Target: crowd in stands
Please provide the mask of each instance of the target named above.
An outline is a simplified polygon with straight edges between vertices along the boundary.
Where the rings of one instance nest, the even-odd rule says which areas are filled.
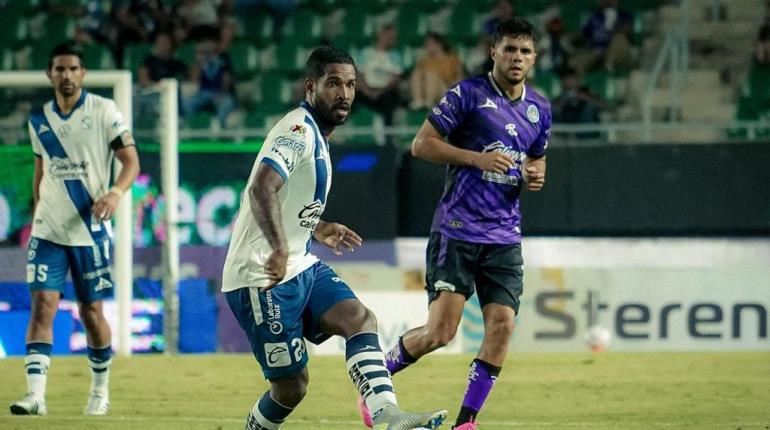
[[[632,0],[593,0],[570,2],[495,0],[459,0],[444,2],[429,0],[402,0],[398,9],[385,0],[171,0],[39,0],[37,10],[23,12],[63,18],[62,22],[75,22],[72,39],[84,47],[87,57],[106,47],[111,58],[94,68],[127,68],[134,72],[137,92],[136,115],[156,115],[157,96],[150,88],[162,78],[177,78],[183,83],[180,93],[180,112],[186,125],[192,125],[201,114],[215,126],[248,125],[261,125],[262,118],[283,111],[301,97],[301,62],[314,44],[333,43],[352,51],[360,72],[357,96],[358,110],[368,109],[380,115],[385,125],[394,124],[398,112],[421,112],[436,103],[450,86],[462,79],[491,69],[489,49],[496,25],[515,15],[523,15],[539,27],[538,63],[530,82],[553,101],[554,119],[561,122],[598,122],[602,111],[613,104],[602,97],[602,81],[591,86],[591,76],[611,76],[626,73],[635,66],[634,15],[623,7]],[[767,30],[757,44],[757,61],[768,61],[770,54]],[[42,68],[32,59],[27,66],[14,64],[14,68]],[[323,25],[316,39],[314,25],[321,18]],[[256,51],[261,66],[250,67]],[[472,16],[480,16],[480,25],[473,27]],[[36,45],[29,56],[33,59],[38,55]],[[5,8],[17,3],[7,0]],[[459,28],[464,24],[476,30]],[[290,89],[284,91],[287,78]]]

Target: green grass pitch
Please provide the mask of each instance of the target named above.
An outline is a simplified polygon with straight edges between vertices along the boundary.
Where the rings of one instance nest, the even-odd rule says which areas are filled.
[[[480,418],[480,428],[492,430],[511,429],[770,429],[770,352],[732,352],[727,353],[587,353],[511,354]],[[81,415],[91,381],[85,357],[54,357],[49,375],[47,417],[12,417],[6,406],[22,395],[25,388],[22,358],[0,360],[0,430],[128,429],[201,430],[242,429],[246,412],[267,386],[251,355],[211,355],[170,357],[155,355],[115,359],[112,372],[110,416],[94,418]],[[355,408],[355,392],[346,374],[343,357],[311,357],[309,394],[283,427],[287,430],[361,429]],[[472,356],[430,356],[394,378],[401,407],[412,410],[447,408],[453,421],[465,388],[467,369]],[[451,422],[441,427],[449,430]]]

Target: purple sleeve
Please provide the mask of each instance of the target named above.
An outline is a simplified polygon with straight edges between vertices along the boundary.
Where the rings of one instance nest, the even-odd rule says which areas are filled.
[[[429,113],[427,119],[442,136],[446,136],[452,133],[462,122],[465,115],[469,110],[468,106],[473,106],[469,102],[471,95],[469,89],[461,84],[458,84],[449,90],[442,98],[439,103],[435,105]]]
[[[548,104],[541,117],[541,129],[539,134],[527,151],[527,156],[530,158],[540,158],[544,156],[548,145],[548,140],[550,136],[552,117],[550,106]]]

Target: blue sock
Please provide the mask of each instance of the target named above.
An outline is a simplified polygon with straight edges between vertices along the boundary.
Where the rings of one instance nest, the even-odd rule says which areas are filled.
[[[266,391],[256,403],[248,417],[247,428],[251,430],[277,430],[287,417],[294,409],[282,405],[273,399],[269,391]]]

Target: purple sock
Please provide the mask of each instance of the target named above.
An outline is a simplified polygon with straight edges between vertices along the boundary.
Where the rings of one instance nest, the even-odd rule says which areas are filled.
[[[405,348],[403,343],[403,339],[401,336],[397,343],[386,355],[386,366],[392,376],[417,361],[417,359],[410,355]]]
[[[460,412],[457,419],[456,425],[460,425],[464,423],[472,421],[477,416],[490,392],[500,372],[501,368],[493,365],[477,358],[472,362],[470,367],[468,387],[465,394]]]

